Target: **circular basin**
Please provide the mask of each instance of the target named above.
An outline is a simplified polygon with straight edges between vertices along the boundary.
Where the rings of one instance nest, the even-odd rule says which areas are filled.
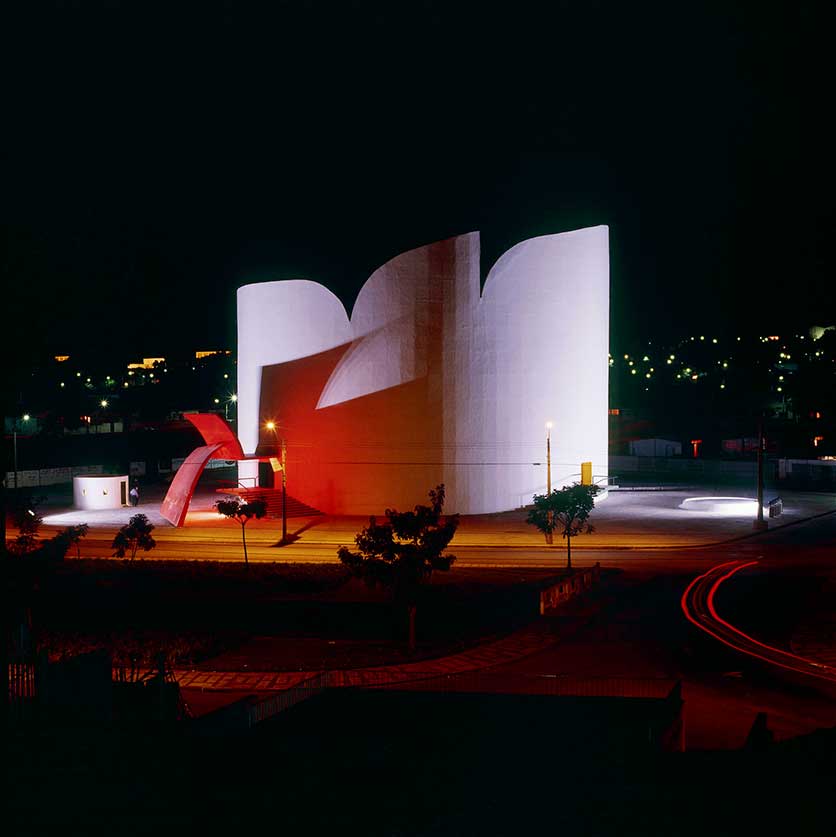
[[[709,513],[726,516],[757,516],[758,500],[740,497],[721,497],[711,496],[709,497],[695,497],[684,499],[678,508],[692,512]],[[768,510],[764,506],[764,513],[768,515]]]

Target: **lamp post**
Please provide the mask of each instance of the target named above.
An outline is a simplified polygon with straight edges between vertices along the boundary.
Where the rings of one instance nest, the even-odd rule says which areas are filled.
[[[18,467],[17,444],[18,422],[17,416],[15,416],[13,427],[13,456],[14,478],[14,489],[17,490],[18,486]],[[30,419],[30,414],[24,414],[22,417],[23,421],[26,422]]]
[[[280,454],[281,458],[280,463],[282,478],[282,535],[281,544],[287,543],[287,524],[286,501],[286,443],[283,437],[279,440],[277,427],[274,421],[268,421],[265,426],[268,430],[272,431],[276,440],[277,449],[280,443]]]
[[[764,473],[764,460],[763,456],[765,440],[764,435],[764,425],[763,416],[761,416],[758,425],[757,473],[757,516],[754,522],[754,530],[761,531],[768,528],[768,522],[764,520],[763,513]]]
[[[550,434],[553,424],[551,421],[547,421],[545,425],[546,431],[546,451],[547,455],[546,459],[547,463],[547,494],[551,494],[551,465],[550,442]]]
[[[229,405],[237,403],[237,394],[232,393],[225,403],[225,419],[228,420],[229,418]]]

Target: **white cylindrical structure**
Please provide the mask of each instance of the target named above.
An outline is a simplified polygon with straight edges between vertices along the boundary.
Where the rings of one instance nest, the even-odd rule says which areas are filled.
[[[547,489],[545,422],[551,421],[552,488],[581,481],[581,462],[592,462],[595,481],[605,481],[608,470],[608,421],[609,249],[607,228],[601,226],[531,239],[514,246],[497,261],[480,290],[480,237],[474,232],[400,254],[373,273],[359,293],[350,318],[332,292],[315,283],[298,280],[249,284],[238,290],[238,375],[239,436],[246,453],[273,453],[279,437],[288,441],[288,493],[327,513],[376,514],[388,507],[406,508],[426,500],[427,490],[442,482],[447,487],[447,511],[467,514],[497,512],[522,506]],[[268,419],[278,426],[275,434],[264,429]]]
[[[129,504],[129,475],[82,475],[73,478],[73,496],[75,508],[82,510],[96,510],[120,508]]]

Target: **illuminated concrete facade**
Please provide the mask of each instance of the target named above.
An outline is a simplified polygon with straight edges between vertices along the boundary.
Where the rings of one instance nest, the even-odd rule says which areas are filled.
[[[277,439],[263,424],[274,419],[288,445],[288,493],[328,513],[380,513],[387,507],[406,508],[424,500],[428,489],[443,481],[448,488],[447,510],[468,514],[494,512],[520,507],[546,488],[545,422],[551,421],[551,471],[553,488],[579,480],[582,461],[592,461],[596,479],[607,474],[607,416],[609,293],[608,229],[602,226],[526,240],[507,251],[491,269],[480,294],[480,241],[478,232],[460,236],[400,254],[373,273],[360,292],[349,317],[339,299],[322,285],[304,279],[250,284],[238,290],[238,434],[246,454],[276,451]],[[245,483],[255,479],[257,464],[241,462],[238,473]]]
[[[128,504],[129,480],[128,475],[84,475],[73,477],[73,499],[75,508],[83,510],[96,510],[120,508]]]

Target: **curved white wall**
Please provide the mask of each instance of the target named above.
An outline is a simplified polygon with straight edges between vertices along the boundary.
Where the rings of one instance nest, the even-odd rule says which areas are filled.
[[[607,367],[609,307],[608,235],[606,226],[526,240],[505,253],[490,272],[481,297],[479,290],[479,234],[472,233],[403,253],[373,273],[358,296],[350,321],[336,297],[318,284],[298,280],[247,285],[238,291],[239,434],[246,452],[254,452],[261,436],[263,453],[273,442],[259,427],[268,417],[280,422],[288,442],[288,493],[331,513],[376,513],[388,506],[405,507],[424,500],[428,489],[441,481],[448,487],[447,510],[479,514],[519,507],[546,488],[545,421],[552,421],[552,486],[557,487],[579,480],[581,462],[591,460],[596,477],[607,474]]]
[[[129,502],[129,477],[125,475],[90,475],[73,477],[73,495],[75,508],[83,510],[95,510],[121,508]],[[122,503],[122,485],[124,485],[124,494],[126,502]]]

